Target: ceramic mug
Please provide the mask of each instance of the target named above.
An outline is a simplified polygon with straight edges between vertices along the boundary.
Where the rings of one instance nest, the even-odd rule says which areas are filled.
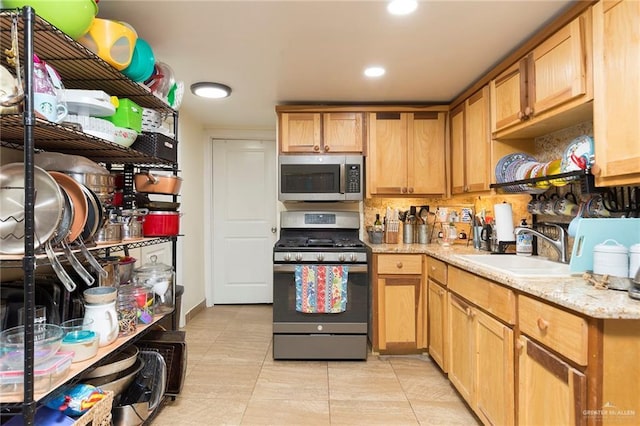
[[[556,215],[554,208],[556,201],[559,201],[559,195],[557,194],[552,194],[550,198],[545,202],[544,203],[541,209],[542,210],[542,214],[548,215],[552,215],[552,216]]]
[[[575,195],[571,192],[567,192],[563,198],[555,201],[553,209],[555,214],[559,215],[570,216],[575,216],[578,210],[578,206],[577,201]]]
[[[593,218],[601,218],[610,217],[611,213],[606,208],[604,204],[603,200],[601,196],[597,195],[592,197],[586,202],[585,209],[587,216]]]
[[[66,117],[68,112],[66,106],[63,104],[58,102],[57,96],[46,93],[34,93],[34,106],[35,112],[40,114],[46,118],[47,120],[55,123],[59,123]]]
[[[543,194],[539,194],[536,198],[532,198],[532,200],[528,203],[527,208],[528,212],[531,214],[542,214],[543,212],[544,204],[546,201],[546,196]]]

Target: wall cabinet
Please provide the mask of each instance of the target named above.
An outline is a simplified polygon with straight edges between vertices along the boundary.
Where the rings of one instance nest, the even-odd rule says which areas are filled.
[[[397,255],[374,255],[374,276],[372,282],[374,286],[373,341],[373,350],[386,354],[418,353],[427,348],[427,336],[425,310],[426,306],[426,295],[422,278],[423,270],[423,255],[413,255],[407,254]]]
[[[528,137],[544,134],[590,117],[593,109],[588,104],[593,98],[591,26],[591,9],[583,13],[544,41],[523,58],[490,82],[491,98],[491,128],[495,138]]]
[[[372,195],[405,195],[444,194],[446,189],[445,145],[446,137],[446,112],[427,111],[423,112],[372,112],[368,114],[367,194]]]
[[[363,153],[364,129],[363,125],[364,113],[354,112],[280,112],[279,117],[279,141],[280,151],[284,153],[342,153],[346,152]]]
[[[451,194],[459,194],[467,192],[489,191],[491,172],[490,158],[491,150],[490,120],[489,113],[490,107],[488,86],[487,85],[450,112],[451,176]]]
[[[445,373],[448,371],[448,349],[449,345],[448,332],[448,293],[446,288],[447,282],[447,267],[446,263],[431,257],[427,257],[428,299],[427,319],[429,355],[440,367]]]
[[[638,37],[638,28],[640,28],[640,2],[628,0],[619,1],[599,1],[593,8],[594,86],[594,130],[596,167],[592,169],[597,186],[637,184],[640,180],[640,107],[640,99],[637,95],[640,91],[640,41]]]

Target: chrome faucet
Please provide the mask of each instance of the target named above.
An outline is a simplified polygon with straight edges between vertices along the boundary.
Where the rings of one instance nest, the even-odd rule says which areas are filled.
[[[513,230],[516,237],[522,233],[528,233],[532,235],[543,239],[549,243],[560,255],[560,262],[565,263],[569,263],[567,250],[568,246],[568,236],[566,230],[560,225],[549,223],[543,223],[543,225],[555,227],[558,232],[558,239],[554,239],[536,230],[526,227],[517,227]]]

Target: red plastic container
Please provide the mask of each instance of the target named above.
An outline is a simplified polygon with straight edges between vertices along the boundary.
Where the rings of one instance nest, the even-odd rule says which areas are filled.
[[[143,224],[143,235],[146,237],[175,236],[179,235],[179,225],[180,213],[173,211],[150,211],[145,217]]]

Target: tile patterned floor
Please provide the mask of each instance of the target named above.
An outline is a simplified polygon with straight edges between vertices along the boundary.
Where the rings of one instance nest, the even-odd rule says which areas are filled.
[[[199,425],[464,425],[475,425],[479,424],[443,374],[427,356],[379,356],[370,354],[367,361],[273,361],[271,345],[271,325],[272,313],[270,305],[221,305],[206,309],[187,324],[188,366],[183,391],[174,401],[169,401],[153,421],[153,426]]]

